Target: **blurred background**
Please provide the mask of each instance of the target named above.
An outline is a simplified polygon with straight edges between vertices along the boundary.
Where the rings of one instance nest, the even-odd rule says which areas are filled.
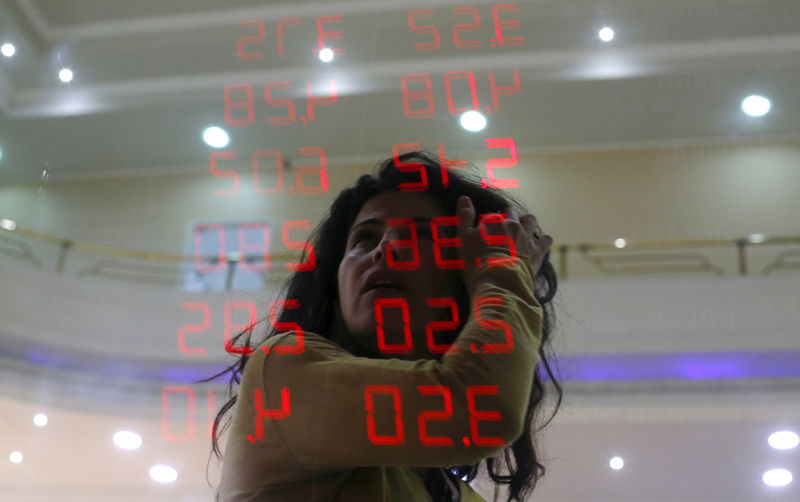
[[[0,0],[0,487],[1,501],[212,501],[222,464],[211,455],[210,422],[227,398],[227,379],[197,384],[237,360],[224,346],[229,337],[266,317],[282,283],[300,262],[305,240],[338,192],[391,154],[421,148],[444,157],[450,169],[469,169],[521,199],[555,241],[550,257],[560,276],[554,346],[566,399],[542,438],[548,473],[532,498],[544,502],[740,502],[800,500],[800,151],[800,3],[796,0],[631,0],[427,1],[115,0]],[[483,471],[471,485],[489,500],[493,491]]]

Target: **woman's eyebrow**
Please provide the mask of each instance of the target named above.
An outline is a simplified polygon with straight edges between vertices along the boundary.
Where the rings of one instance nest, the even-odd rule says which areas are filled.
[[[362,221],[352,227],[351,232],[355,231],[358,227],[366,225],[379,225],[383,226],[385,220],[374,218],[369,218]],[[431,218],[429,217],[416,217],[411,219],[417,224],[429,225]]]

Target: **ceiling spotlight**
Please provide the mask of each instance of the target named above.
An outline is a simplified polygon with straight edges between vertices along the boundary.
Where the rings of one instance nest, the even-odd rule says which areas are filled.
[[[21,452],[17,451],[13,451],[9,456],[9,460],[13,463],[18,464],[22,462],[23,460],[23,456]]]
[[[615,456],[610,459],[609,464],[610,467],[615,470],[619,470],[623,468],[624,464],[624,460],[619,456]]]
[[[73,72],[69,69],[67,68],[63,68],[59,73],[59,78],[62,82],[67,83],[71,82],[72,81],[74,76]]]
[[[472,132],[477,132],[483,130],[487,124],[486,118],[480,113],[476,111],[467,111],[460,116],[460,125],[465,129]]]
[[[177,478],[177,471],[173,468],[169,466],[165,465],[155,465],[150,468],[149,472],[150,478],[158,482],[165,483],[169,483],[174,482]]]
[[[222,148],[228,145],[229,141],[229,136],[225,130],[215,126],[213,127],[208,127],[203,133],[203,140],[210,146],[216,148]]]
[[[598,36],[602,41],[607,42],[608,42],[614,39],[615,34],[614,30],[609,27],[605,27],[598,31]]]
[[[38,413],[33,417],[33,421],[36,426],[41,427],[45,426],[48,422],[48,416],[42,413]]]
[[[113,441],[115,445],[123,449],[132,450],[140,448],[142,444],[142,439],[139,434],[129,431],[118,431],[113,436]]]
[[[768,439],[768,444],[775,449],[792,449],[800,445],[800,436],[795,432],[787,430],[783,430],[771,434]]]
[[[784,486],[790,484],[793,479],[791,472],[785,469],[777,468],[766,471],[762,476],[762,480],[764,484],[775,487]]]
[[[332,61],[334,57],[334,53],[332,49],[328,48],[324,48],[319,52],[319,56],[320,60],[326,63]]]
[[[1,53],[6,57],[11,57],[15,55],[16,49],[14,45],[10,43],[4,43],[0,48],[0,53]]]
[[[770,100],[760,95],[750,95],[742,101],[741,108],[748,116],[759,117],[768,113],[771,108]]]

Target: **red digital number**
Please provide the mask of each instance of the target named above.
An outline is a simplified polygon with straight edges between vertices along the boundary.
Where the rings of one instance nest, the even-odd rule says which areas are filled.
[[[250,434],[246,437],[251,444],[264,439],[263,419],[284,419],[290,416],[291,412],[290,392],[285,386],[281,391],[281,406],[277,409],[268,409],[265,396],[262,393],[260,388],[256,387],[254,390],[255,395],[254,404],[256,415],[254,419],[255,430],[255,434]]]
[[[369,385],[365,387],[365,400],[367,416],[367,427],[369,440],[374,444],[387,445],[399,445],[405,442],[404,426],[402,416],[402,405],[400,392],[397,386],[391,385]],[[396,433],[393,435],[377,435],[374,417],[374,394],[388,394],[392,396],[393,407],[395,414],[395,429]]]
[[[208,305],[202,302],[183,302],[182,307],[186,310],[199,310],[203,312],[203,323],[200,325],[197,324],[183,325],[179,328],[177,344],[180,352],[189,355],[207,355],[207,351],[201,347],[186,347],[186,334],[195,333],[207,333],[211,328],[210,313]]]
[[[489,40],[491,47],[504,47],[525,45],[525,36],[506,36],[504,31],[520,29],[520,19],[500,19],[501,13],[517,11],[517,2],[493,5],[491,9],[495,37]],[[461,33],[475,32],[479,30],[481,26],[480,14],[477,7],[471,6],[458,6],[452,8],[451,13],[455,16],[472,16],[472,22],[468,23],[454,24],[451,29],[453,44],[456,49],[482,49],[482,42],[478,40],[465,40],[461,38]],[[416,51],[433,51],[441,49],[441,40],[438,28],[434,24],[422,25],[416,24],[417,18],[433,16],[433,9],[415,9],[407,12],[408,26],[411,32],[421,35],[431,35],[432,39],[426,42],[419,42],[414,44]]]
[[[497,395],[499,392],[499,386],[495,385],[479,385],[475,386],[469,386],[467,391],[468,407],[470,414],[470,429],[473,443],[478,446],[504,446],[507,442],[501,437],[480,437],[478,434],[478,421],[501,421],[501,414],[499,411],[477,410],[475,407],[475,395]]]
[[[452,10],[455,15],[472,15],[474,23],[467,23],[457,24],[452,27],[452,35],[454,46],[458,49],[474,49],[481,48],[483,44],[478,40],[461,40],[458,33],[474,32],[480,30],[480,15],[476,6],[461,6],[457,7],[453,7]]]
[[[515,95],[519,94],[521,87],[520,83],[519,70],[515,68],[512,73],[514,81],[514,84],[510,86],[497,86],[494,70],[488,72],[492,98],[492,112],[499,110],[499,95]]]
[[[405,115],[410,118],[429,118],[435,116],[435,106],[432,95],[432,90],[431,81],[429,75],[425,73],[419,73],[415,74],[405,74],[401,76],[401,84],[403,100],[403,106]],[[425,90],[409,91],[409,84],[421,83],[425,84]],[[412,101],[421,101],[425,103],[425,108],[417,109],[412,109],[411,106]]]
[[[243,223],[237,226],[238,248],[241,257],[246,258],[239,261],[242,269],[256,273],[265,273],[270,269],[269,238],[269,229],[266,224],[257,222],[251,223]],[[249,243],[245,242],[245,231],[248,229],[257,229],[261,231],[262,238],[261,242],[255,243]],[[263,256],[263,263],[253,265],[246,259],[250,253],[248,251],[253,251],[260,252]]]
[[[260,194],[265,193],[282,193],[284,190],[284,158],[281,151],[274,149],[262,149],[253,151],[251,164],[253,185],[255,192]],[[261,159],[273,158],[276,160],[277,178],[277,182],[275,187],[267,188],[261,188],[260,183]]]
[[[224,86],[224,96],[225,106],[224,111],[226,124],[235,127],[244,127],[253,125],[254,121],[253,96],[253,91],[251,86],[243,84],[232,84]],[[243,101],[236,101],[232,94],[236,92],[244,92],[247,98]],[[243,118],[233,118],[233,112],[237,110],[244,110],[247,115]]]
[[[418,236],[415,221],[411,218],[398,218],[394,219],[387,219],[387,224],[393,228],[400,228],[404,225],[408,224],[411,234],[411,239],[390,239],[385,246],[385,251],[390,269],[395,270],[417,270],[420,266],[420,258],[418,246]],[[412,250],[412,258],[411,262],[395,260],[392,251],[395,247],[402,248],[407,248]]]
[[[402,415],[402,396],[397,385],[367,385],[364,390],[367,430],[368,438],[371,443],[379,445],[400,445],[405,443],[405,430]],[[468,445],[473,443],[477,446],[503,446],[508,443],[501,437],[480,437],[478,429],[478,421],[498,421],[502,419],[500,411],[488,410],[478,410],[475,405],[475,395],[498,395],[500,386],[494,385],[472,385],[467,387],[467,395],[471,438],[463,438],[463,444]],[[432,437],[427,435],[427,430],[425,422],[432,420],[446,420],[452,418],[453,413],[451,391],[445,386],[418,386],[418,391],[424,395],[435,395],[440,394],[444,397],[445,411],[424,411],[419,414],[417,420],[420,438],[423,444],[431,446],[451,446],[455,443],[449,438],[438,436]],[[375,420],[375,395],[388,395],[392,397],[392,403],[394,414],[394,434],[378,435]]]
[[[256,326],[257,310],[256,306],[249,302],[225,302],[224,307],[224,345],[226,352],[239,355],[250,355],[255,350],[251,347],[237,347],[232,345],[232,333],[252,332],[252,328]],[[278,333],[296,331],[296,341],[294,346],[273,346],[271,351],[286,354],[300,354],[304,352],[304,333],[300,325],[294,322],[278,322],[276,308],[287,309],[299,308],[299,301],[292,299],[272,301],[269,308],[269,321]],[[182,306],[186,311],[199,310],[203,312],[203,324],[184,324],[179,328],[177,345],[180,352],[191,356],[198,355],[207,355],[206,349],[199,347],[186,347],[186,335],[193,333],[207,333],[212,329],[211,314],[208,304],[201,302],[183,302]],[[249,315],[249,322],[245,324],[232,322],[232,313],[237,310],[246,310]],[[260,349],[266,353],[271,352],[267,346],[262,345]]]
[[[162,389],[161,409],[162,413],[160,424],[162,438],[168,441],[189,441],[193,439],[195,434],[195,426],[196,400],[194,391],[189,386],[167,386]],[[178,393],[186,395],[188,412],[186,427],[186,431],[182,434],[172,434],[170,430],[169,419],[168,417],[170,412],[169,397],[170,393]]]
[[[404,114],[410,118],[430,118],[434,116],[436,109],[432,91],[431,77],[426,73],[401,74],[401,90]],[[474,71],[448,71],[443,76],[443,80],[449,113],[455,117],[466,111],[480,111],[481,107],[478,96],[478,91]],[[499,107],[499,96],[520,94],[521,86],[518,68],[512,71],[514,85],[498,85],[496,76],[494,71],[487,71],[491,96],[492,105],[485,106],[486,113],[490,114],[495,112]],[[453,88],[457,80],[466,81],[471,106],[455,106]],[[425,85],[423,89],[415,87],[412,91],[409,86],[421,83]],[[412,108],[412,103],[423,103],[417,108]]]
[[[438,149],[439,159],[442,167],[441,172],[442,182],[444,187],[449,187],[449,181],[448,170],[453,169],[465,169],[469,167],[467,160],[457,159],[447,159],[445,150],[442,143],[438,143]]]
[[[408,182],[399,184],[398,187],[401,192],[406,192],[423,191],[428,190],[429,187],[427,175],[427,171],[421,162],[409,162],[405,163],[400,161],[400,155],[402,150],[411,151],[415,151],[420,149],[420,143],[405,143],[403,144],[397,144],[393,146],[393,162],[395,167],[402,172],[418,172],[420,177],[420,182]]]
[[[514,344],[511,327],[506,321],[499,319],[491,320],[482,318],[480,308],[485,305],[504,305],[504,298],[496,295],[491,297],[476,297],[473,304],[475,312],[476,320],[482,328],[493,329],[503,329],[506,336],[506,344],[483,344],[482,349],[483,353],[508,353],[513,352]]]
[[[452,115],[457,116],[466,111],[479,110],[479,104],[477,94],[477,88],[475,82],[474,73],[470,71],[451,71],[444,74],[444,81],[448,106],[448,110]],[[466,79],[469,85],[471,101],[471,107],[456,107],[453,105],[452,90],[452,79]]]
[[[426,327],[426,336],[427,342],[430,352],[435,354],[444,353],[452,348],[457,353],[460,347],[448,344],[436,344],[434,340],[434,331],[454,331],[458,329],[460,325],[457,304],[453,298],[425,298],[429,307],[444,307],[450,309],[451,317],[451,321],[430,321]]]
[[[234,170],[222,170],[218,169],[218,160],[233,160],[237,159],[237,155],[235,151],[212,151],[210,154],[210,171],[215,177],[224,178],[233,178],[233,188],[227,191],[215,190],[211,193],[215,195],[235,195],[239,190],[239,180],[238,173]]]
[[[194,258],[194,262],[195,270],[201,273],[213,273],[226,269],[227,265],[225,250],[226,249],[224,226],[217,224],[202,224],[194,227],[194,245],[195,249]],[[207,229],[212,229],[217,231],[217,238],[218,248],[217,263],[214,265],[205,265],[203,258],[200,254],[201,242],[200,243],[202,232]]]
[[[273,99],[272,94],[273,89],[288,89],[291,84],[291,81],[277,81],[267,83],[264,87],[264,95],[266,103],[273,108],[287,108],[287,115],[282,117],[272,117],[268,119],[271,125],[292,125],[296,123],[296,112],[294,102],[288,99]]]
[[[293,309],[301,307],[299,301],[295,299],[288,299],[286,300],[276,300],[272,302],[269,312],[269,319],[272,326],[279,332],[295,331],[295,336],[296,342],[294,346],[273,346],[271,351],[283,354],[302,354],[304,351],[304,331],[298,323],[292,322],[277,322],[278,315],[276,311],[276,307]],[[261,350],[268,354],[270,351],[268,347],[262,345]]]
[[[486,223],[501,223],[505,221],[508,215],[507,213],[490,213],[480,215],[479,224],[479,228],[483,239],[487,244],[494,245],[506,245],[509,247],[511,256],[504,258],[496,257],[488,258],[487,261],[490,267],[506,267],[515,265],[517,260],[516,243],[509,235],[505,234],[500,235],[487,233]]]
[[[288,270],[293,271],[312,271],[316,269],[316,261],[314,248],[307,241],[293,241],[289,240],[289,231],[292,229],[304,229],[309,228],[310,220],[292,220],[285,223],[282,227],[282,235],[283,241],[286,247],[293,250],[304,250],[307,254],[307,262],[289,263],[285,265]]]
[[[342,23],[342,15],[325,15],[317,18],[316,22],[317,30],[317,49],[313,50],[312,53],[317,54],[323,49],[328,48],[332,50],[336,56],[342,56],[346,54],[343,48],[336,48],[326,47],[325,40],[342,40],[344,37],[341,31],[324,31],[324,24],[329,23]]]
[[[300,156],[315,157],[319,160],[317,165],[301,166],[295,170],[295,186],[284,187],[284,156],[281,151],[273,149],[263,149],[255,150],[252,154],[251,167],[254,192],[258,194],[283,194],[287,191],[293,195],[297,193],[305,194],[328,193],[327,158],[326,151],[320,147],[299,147],[297,150]],[[233,181],[231,190],[214,190],[213,195],[236,195],[239,191],[240,185],[239,174],[233,169],[220,169],[218,165],[220,160],[234,160],[238,158],[236,151],[215,151],[210,153],[210,171],[215,177],[224,178],[231,178]],[[276,162],[277,176],[277,182],[275,187],[265,188],[261,186],[260,180],[262,160],[274,158]],[[311,172],[319,177],[319,185],[305,185],[302,178]]]
[[[313,89],[311,83],[306,83],[307,107],[307,122],[312,122],[316,119],[314,107],[317,106],[330,105],[338,101],[337,90],[335,80],[331,80],[329,84],[330,92],[329,97],[315,97],[313,94]]]
[[[319,159],[319,165],[307,166],[299,166],[296,171],[296,185],[301,194],[328,193],[328,182],[326,166],[327,166],[327,159],[325,149],[318,147],[299,147],[298,152],[304,156],[317,156]],[[302,176],[307,173],[316,173],[319,177],[320,181],[320,185],[316,186],[304,186]]]
[[[494,177],[494,169],[499,168],[508,168],[516,166],[518,162],[516,143],[513,138],[494,138],[485,140],[488,148],[509,148],[510,158],[494,158],[488,161],[486,167],[488,182],[488,186],[495,188],[518,188],[520,183],[515,179],[498,179]]]
[[[260,61],[264,58],[260,52],[246,52],[245,46],[263,42],[265,38],[265,23],[260,20],[245,20],[240,23],[244,28],[256,27],[258,31],[257,35],[253,35],[242,37],[237,41],[237,54],[240,60],[245,61]]]
[[[411,338],[410,321],[407,301],[403,298],[379,298],[374,301],[375,318],[376,320],[378,346],[382,353],[391,354],[404,354],[413,352],[413,343]],[[400,345],[394,344],[387,344],[384,329],[384,308],[393,308],[401,308],[403,318],[404,336],[404,344]]]
[[[447,437],[437,436],[432,437],[427,435],[426,421],[435,420],[441,421],[452,418],[453,412],[451,391],[447,386],[441,385],[435,385],[433,386],[417,386],[419,393],[425,395],[434,395],[441,394],[444,402],[444,411],[424,411],[419,414],[418,419],[418,426],[420,438],[423,444],[427,446],[453,446],[453,440]]]
[[[443,269],[463,269],[466,265],[464,259],[458,259],[444,260],[442,257],[441,247],[460,247],[463,245],[460,237],[445,238],[440,236],[439,226],[456,226],[459,224],[460,216],[443,216],[441,217],[433,217],[431,228],[434,245],[435,260],[438,268]]]
[[[291,18],[284,18],[279,20],[277,26],[277,52],[280,58],[282,58],[284,54],[284,26],[301,26],[302,22],[300,17],[293,17]]]
[[[438,29],[433,25],[423,25],[419,26],[415,24],[415,17],[432,17],[432,9],[417,9],[408,11],[408,25],[412,32],[420,34],[429,34],[433,35],[433,40],[428,42],[420,43],[416,43],[415,47],[417,51],[430,51],[440,49],[441,45],[441,41]]]
[[[162,439],[169,441],[189,441],[194,439],[195,430],[196,399],[194,390],[188,386],[165,386],[162,389],[160,428]],[[170,417],[171,407],[169,402],[170,394],[180,394],[186,396],[186,406],[184,412],[186,416],[184,425],[185,431],[183,434],[171,434]],[[216,413],[216,401],[214,392],[211,390],[206,390],[206,407],[207,421],[206,434],[208,438],[212,438],[214,418]]]
[[[524,36],[508,37],[504,37],[503,30],[520,29],[520,19],[499,20],[499,13],[517,11],[517,2],[511,3],[500,4],[492,6],[492,14],[494,23],[496,42],[497,46],[519,46],[524,45],[525,41]]]

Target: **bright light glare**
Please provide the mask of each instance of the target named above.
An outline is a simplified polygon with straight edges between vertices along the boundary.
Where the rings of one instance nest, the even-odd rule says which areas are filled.
[[[140,435],[130,431],[118,431],[113,436],[113,441],[115,445],[123,449],[132,450],[140,448],[142,444],[142,439]]]
[[[468,111],[460,116],[460,125],[465,129],[469,131],[476,132],[483,130],[487,124],[486,118],[480,113],[476,111]]]
[[[617,238],[614,242],[615,247],[619,249],[625,248],[627,244],[626,240],[622,238]]]
[[[793,479],[791,472],[785,469],[772,469],[763,473],[762,480],[766,485],[776,487],[788,485]]]
[[[319,56],[320,60],[327,63],[333,60],[334,56],[334,53],[332,49],[328,48],[324,48],[319,52]]]
[[[759,95],[751,95],[743,100],[741,106],[742,110],[748,115],[754,117],[759,117],[768,113],[772,107],[769,99]]]
[[[33,418],[33,422],[36,426],[41,427],[47,425],[48,421],[48,416],[43,413],[37,413]]]
[[[598,31],[598,36],[602,41],[607,42],[608,42],[614,39],[615,34],[614,30],[609,27],[605,27]]]
[[[23,456],[21,452],[17,451],[13,451],[9,456],[9,459],[12,463],[19,464],[23,461]]]
[[[59,73],[59,78],[62,82],[67,83],[71,82],[72,81],[74,76],[73,72],[69,69],[67,68],[63,68]]]
[[[177,471],[173,468],[169,466],[165,465],[155,465],[150,468],[149,472],[150,478],[158,482],[165,483],[169,483],[174,482],[177,478]]]
[[[15,221],[8,219],[2,218],[4,219],[0,219],[0,228],[11,231],[15,230],[16,226],[16,225]]]
[[[203,138],[206,143],[210,146],[217,148],[222,148],[228,145],[229,141],[229,137],[226,131],[218,127],[208,127],[203,133]]]
[[[768,439],[768,444],[773,448],[782,450],[796,448],[800,442],[800,437],[797,433],[787,430],[783,430],[771,434]]]
[[[0,48],[0,52],[6,57],[13,57],[16,52],[16,48],[13,44],[9,43],[4,43]]]
[[[624,462],[622,458],[618,456],[617,456],[610,458],[609,465],[610,467],[615,470],[619,470],[623,468],[624,464]]]

